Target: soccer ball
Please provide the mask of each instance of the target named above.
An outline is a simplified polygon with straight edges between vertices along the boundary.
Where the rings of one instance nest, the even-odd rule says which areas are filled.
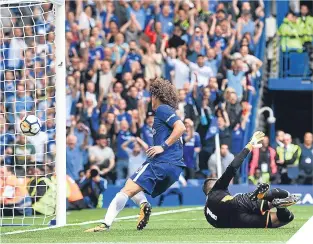
[[[27,116],[23,118],[20,124],[20,128],[23,134],[27,136],[34,136],[38,134],[41,128],[41,122],[39,118],[33,115],[27,115]]]

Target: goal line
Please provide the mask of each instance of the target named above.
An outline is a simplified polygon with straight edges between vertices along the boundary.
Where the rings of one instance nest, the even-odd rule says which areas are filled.
[[[33,229],[22,230],[14,231],[3,233],[1,233],[1,237],[3,235],[9,235],[20,234],[30,232],[34,232],[41,231],[58,228],[62,227],[73,226],[80,226],[98,223],[99,223],[104,220],[103,219],[99,219],[99,220],[88,221],[77,223],[68,224],[65,226],[52,226]],[[190,211],[194,211],[203,210],[203,207],[194,207],[190,208],[186,208],[175,210],[171,210],[156,212],[151,214],[151,216],[155,216],[171,214],[186,212]],[[130,219],[134,219],[138,217],[138,215],[131,215],[129,216],[128,216],[116,218],[116,221],[126,220]]]

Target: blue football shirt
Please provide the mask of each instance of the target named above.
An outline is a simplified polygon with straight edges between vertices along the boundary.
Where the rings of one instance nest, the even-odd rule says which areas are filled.
[[[168,138],[172,132],[174,123],[180,119],[176,114],[174,109],[168,105],[161,105],[155,110],[155,115],[153,127],[153,140],[155,146],[159,146],[163,144]],[[182,160],[183,156],[183,146],[180,138],[166,150],[164,152],[157,155],[153,158],[149,158],[147,162],[154,163],[168,163],[180,166],[185,166]]]
[[[200,147],[201,147],[201,142],[200,135],[196,132],[194,132],[194,136],[189,141],[185,143],[183,148],[184,162],[188,168],[196,168],[197,159],[197,155],[194,150],[195,148]],[[187,135],[183,136],[186,137],[187,137]]]
[[[117,138],[117,150],[116,157],[119,159],[128,159],[128,155],[126,151],[122,148],[122,144],[127,141],[131,139],[132,135],[130,132],[131,131],[122,131],[122,130],[118,133]]]

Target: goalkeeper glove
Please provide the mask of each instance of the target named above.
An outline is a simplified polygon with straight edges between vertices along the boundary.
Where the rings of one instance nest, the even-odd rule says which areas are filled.
[[[254,133],[249,143],[253,148],[260,148],[262,147],[262,143],[261,142],[263,141],[265,134],[263,132],[259,131],[258,131]]]

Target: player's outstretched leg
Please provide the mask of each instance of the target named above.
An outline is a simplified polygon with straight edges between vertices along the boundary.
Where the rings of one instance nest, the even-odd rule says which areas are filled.
[[[257,187],[253,192],[249,194],[249,197],[251,200],[262,199],[264,198],[264,196],[269,189],[270,188],[269,184],[265,183],[262,183],[257,186]]]
[[[272,203],[273,207],[276,207],[277,209],[281,208],[285,208],[295,204],[300,200],[300,197],[298,195],[292,194],[291,195],[285,198],[277,198],[273,199],[271,203]]]
[[[112,200],[105,216],[104,222],[101,224],[93,228],[87,230],[84,232],[100,232],[109,230],[110,227],[118,214],[125,206],[129,198],[134,196],[138,193],[143,191],[143,189],[138,185],[130,179],[126,182],[126,183],[124,187],[120,192],[116,194],[115,198]]]
[[[294,216],[292,212],[288,209],[286,208],[297,203],[300,199],[299,195],[292,194],[284,198],[277,198],[273,199],[271,203],[272,207],[276,207],[277,208],[277,212],[276,213],[272,212],[271,215],[271,227],[273,228],[277,228],[285,225],[291,222],[294,218]]]
[[[286,198],[291,195],[290,194],[288,191],[278,188],[273,188],[275,189],[272,189],[265,193],[262,199],[267,201],[271,202],[275,199],[281,199]]]

